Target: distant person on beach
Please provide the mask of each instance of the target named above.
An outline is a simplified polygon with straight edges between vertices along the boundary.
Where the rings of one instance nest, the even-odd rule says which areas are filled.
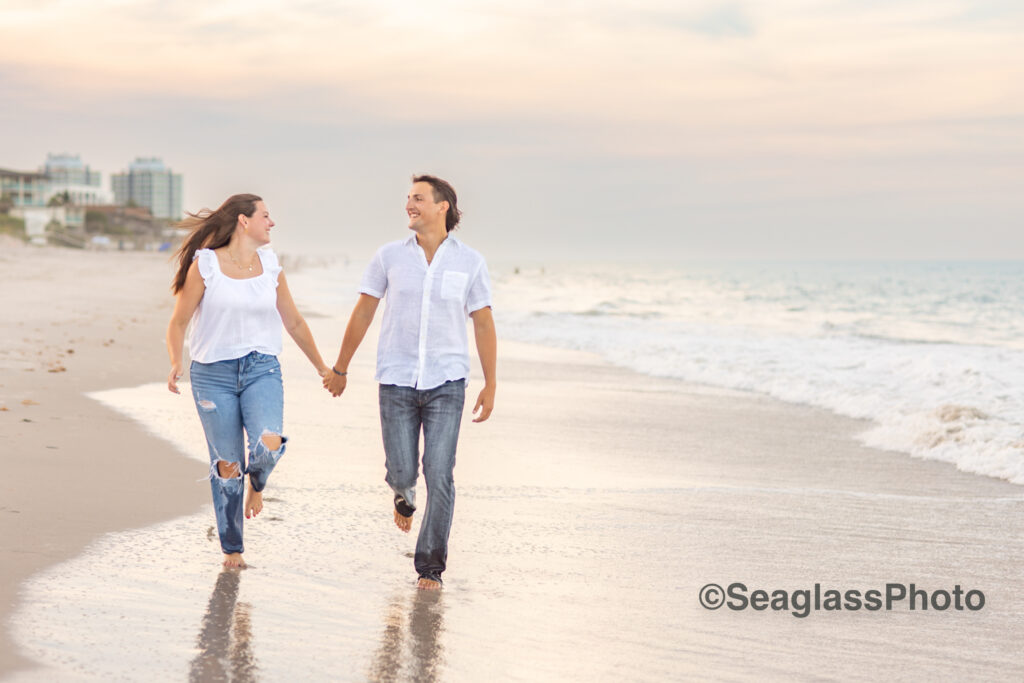
[[[287,437],[283,435],[283,393],[281,371],[277,358],[282,349],[282,324],[322,377],[330,372],[317,349],[310,330],[295,305],[275,253],[266,247],[274,224],[262,199],[252,193],[230,196],[217,210],[190,214],[179,226],[191,231],[176,255],[179,266],[171,287],[177,298],[166,336],[171,365],[167,388],[180,394],[177,384],[182,375],[182,345],[190,322],[189,348],[192,361],[190,369],[192,391],[206,437],[211,461],[210,480],[225,568],[244,568],[243,521],[261,513],[267,479],[285,451]],[[248,491],[243,505],[244,475],[248,475]]]
[[[333,396],[339,396],[346,387],[348,365],[372,321],[380,299],[387,296],[378,346],[376,379],[379,383],[379,404],[388,484],[394,492],[394,520],[400,531],[409,532],[416,507],[416,492],[420,455],[420,430],[424,438],[422,461],[428,494],[414,557],[419,589],[435,590],[441,587],[453,514],[455,493],[453,471],[469,372],[467,317],[473,321],[476,344],[485,380],[474,407],[475,422],[484,422],[491,414],[495,400],[497,340],[491,310],[491,288],[484,257],[451,235],[460,218],[455,191],[449,183],[431,175],[415,176],[405,207],[412,236],[380,247],[366,269],[359,288],[360,294],[345,332],[337,362],[323,383]]]

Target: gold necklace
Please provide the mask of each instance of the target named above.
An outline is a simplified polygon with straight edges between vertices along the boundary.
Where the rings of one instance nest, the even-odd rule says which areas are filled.
[[[229,257],[236,266],[241,270],[246,270],[246,267],[238,263],[234,256],[229,247],[228,251]],[[247,269],[250,272],[252,272],[258,253],[254,253],[252,260],[249,265]]]

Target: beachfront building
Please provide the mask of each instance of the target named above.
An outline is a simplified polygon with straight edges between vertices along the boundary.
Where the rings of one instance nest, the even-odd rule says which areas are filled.
[[[81,233],[84,228],[84,209],[75,200],[80,193],[71,194],[70,190],[77,186],[69,184],[60,185],[56,191],[50,177],[45,171],[35,172],[0,169],[0,209],[8,215],[24,221],[25,235],[33,244],[46,244],[48,234]],[[68,190],[67,201],[51,202],[51,198]],[[94,190],[89,190],[84,194],[90,194]]]
[[[47,202],[54,197],[62,197],[68,203],[80,206],[89,206],[110,204],[113,200],[112,193],[103,187],[101,174],[82,162],[79,155],[63,154],[48,154],[45,166],[42,171],[48,180],[47,195]]]
[[[83,232],[85,219],[85,209],[80,206],[24,206],[11,209],[10,215],[20,218],[25,222],[25,235],[31,243],[42,245],[49,241],[68,246],[84,246]]]
[[[143,158],[139,157],[131,164],[126,172],[112,175],[112,187],[116,204],[133,205],[148,208],[154,217],[176,220],[182,216],[182,175],[173,173],[159,158]]]
[[[15,207],[22,207],[45,206],[48,200],[48,178],[44,173],[34,172],[18,171],[0,168],[0,197]]]
[[[44,207],[52,203],[67,205],[86,206],[112,203],[112,194],[103,187],[101,174],[85,165],[77,155],[61,154],[48,154],[45,166],[36,172],[0,169],[0,194],[6,203],[15,208],[34,207]]]

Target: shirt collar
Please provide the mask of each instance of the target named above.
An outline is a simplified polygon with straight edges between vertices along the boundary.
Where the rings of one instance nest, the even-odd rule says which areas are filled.
[[[407,246],[418,246],[416,239],[416,233],[412,232],[402,243]],[[447,238],[441,243],[451,242],[453,247],[462,244],[449,231]]]

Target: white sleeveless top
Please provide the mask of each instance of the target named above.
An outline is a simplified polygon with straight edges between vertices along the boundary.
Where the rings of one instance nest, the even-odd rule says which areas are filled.
[[[269,249],[257,250],[264,272],[256,277],[241,280],[228,277],[221,271],[217,256],[211,249],[199,249],[193,256],[205,284],[205,292],[192,318],[188,339],[191,358],[201,364],[240,358],[253,351],[277,357],[282,351],[282,321],[276,307],[278,276],[282,269],[274,252]]]

